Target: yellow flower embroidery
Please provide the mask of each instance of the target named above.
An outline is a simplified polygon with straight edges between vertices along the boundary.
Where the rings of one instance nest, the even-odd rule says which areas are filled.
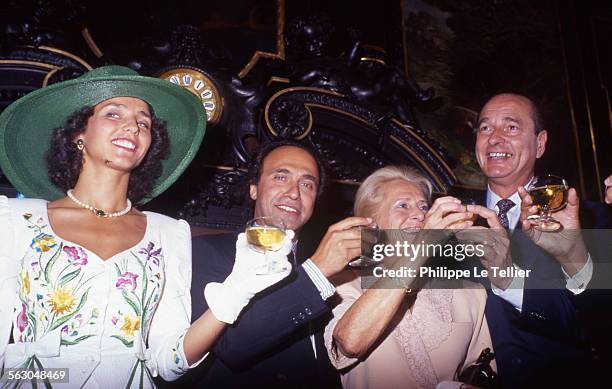
[[[49,302],[52,306],[51,310],[55,313],[61,314],[70,310],[73,308],[76,302],[75,298],[69,289],[62,287],[60,287],[51,294]]]
[[[39,252],[48,252],[52,248],[56,246],[57,244],[53,236],[47,234],[41,233],[32,240],[31,247]]]
[[[140,328],[140,318],[136,317],[133,317],[126,315],[124,317],[124,323],[122,327],[120,328],[126,335],[131,337],[134,336],[134,331],[138,331]]]
[[[22,269],[20,273],[21,288],[21,292],[22,296],[27,296],[30,292],[30,284],[29,275],[26,269]]]

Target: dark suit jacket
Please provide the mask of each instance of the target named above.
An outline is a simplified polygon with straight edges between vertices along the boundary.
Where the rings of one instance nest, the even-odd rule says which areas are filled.
[[[575,296],[566,289],[560,265],[553,257],[538,247],[522,233],[519,225],[511,237],[511,249],[513,260],[523,268],[532,270],[530,277],[526,278],[524,288],[522,310],[518,311],[509,303],[493,293],[488,288],[488,299],[485,311],[494,346],[499,374],[505,387],[511,388],[544,387],[575,387],[598,383],[602,378],[593,361],[590,341],[579,318],[579,312],[575,303]],[[600,207],[591,204],[581,207],[581,217],[599,221],[599,226],[605,226],[609,221],[603,213],[594,219],[588,210],[594,208],[601,212]],[[487,206],[483,197],[481,204]],[[541,289],[544,283],[547,289]],[[594,274],[598,271],[595,266]]]
[[[323,342],[322,332],[331,311],[322,299],[318,290],[301,266],[294,266],[292,273],[280,283],[257,295],[243,311],[236,323],[228,328],[215,344],[211,354],[201,365],[178,383],[183,386],[214,388],[263,388],[340,387],[339,376],[330,363]],[[204,286],[210,282],[222,282],[231,271],[234,263],[236,234],[196,237],[193,242],[192,320],[196,319],[209,308],[203,296]],[[310,335],[314,332],[317,355],[315,360]]]

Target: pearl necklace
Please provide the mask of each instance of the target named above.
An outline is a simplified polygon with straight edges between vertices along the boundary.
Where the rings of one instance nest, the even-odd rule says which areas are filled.
[[[131,200],[127,199],[127,204],[126,208],[122,210],[117,212],[111,213],[105,211],[94,207],[81,201],[73,195],[73,189],[67,190],[67,196],[74,202],[80,206],[91,211],[98,217],[106,218],[119,217],[127,214],[131,210],[132,206]]]

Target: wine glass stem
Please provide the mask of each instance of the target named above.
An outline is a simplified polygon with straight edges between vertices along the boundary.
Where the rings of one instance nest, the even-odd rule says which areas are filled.
[[[548,206],[543,206],[542,209],[542,218],[543,220],[547,220],[550,219],[551,215],[551,212]]]
[[[268,250],[264,249],[265,263],[265,270],[266,274],[270,273],[271,269],[270,260],[268,253]]]

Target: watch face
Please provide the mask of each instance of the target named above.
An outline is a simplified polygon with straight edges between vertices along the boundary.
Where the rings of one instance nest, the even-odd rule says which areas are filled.
[[[207,115],[208,124],[213,125],[217,123],[221,117],[223,106],[223,100],[218,89],[210,78],[198,70],[187,68],[176,68],[166,71],[158,77],[164,79],[187,89],[196,95],[201,101]]]

